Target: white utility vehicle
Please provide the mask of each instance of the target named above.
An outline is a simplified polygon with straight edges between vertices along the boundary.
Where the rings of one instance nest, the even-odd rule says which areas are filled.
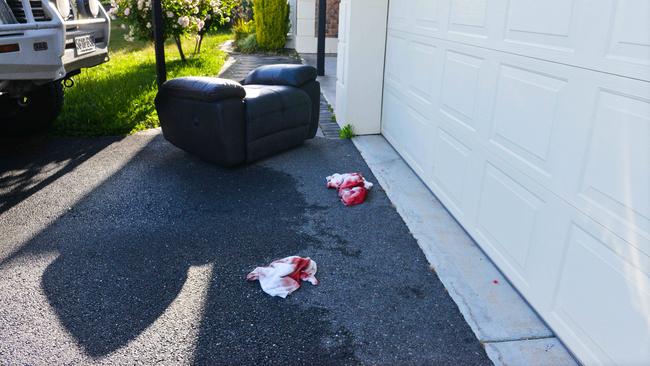
[[[21,134],[39,131],[47,127],[59,114],[63,101],[63,84],[72,85],[71,77],[79,73],[81,69],[95,66],[108,61],[108,47],[110,35],[110,18],[98,0],[0,0],[0,135]]]

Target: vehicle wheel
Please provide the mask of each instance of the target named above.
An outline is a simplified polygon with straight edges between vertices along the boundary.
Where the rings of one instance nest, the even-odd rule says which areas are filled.
[[[52,82],[36,88],[26,94],[21,98],[16,98],[8,96],[0,96],[0,134],[3,136],[14,136],[31,134],[41,132],[47,129],[60,113],[63,103],[63,88],[61,82]]]

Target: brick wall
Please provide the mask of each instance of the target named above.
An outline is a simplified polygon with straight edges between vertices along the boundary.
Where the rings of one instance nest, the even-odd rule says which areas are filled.
[[[339,5],[340,0],[327,0],[326,28],[326,37],[334,38],[338,38]],[[318,32],[318,16],[319,0],[316,1],[315,12],[316,16],[315,33],[317,36]]]

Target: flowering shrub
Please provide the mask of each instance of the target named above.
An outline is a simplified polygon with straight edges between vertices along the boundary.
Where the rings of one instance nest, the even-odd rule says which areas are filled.
[[[185,58],[181,45],[181,38],[185,36],[197,35],[197,45],[194,50],[200,53],[200,43],[204,34],[211,30],[218,29],[230,21],[230,13],[235,4],[235,0],[161,0],[162,4],[164,24],[164,38],[172,37],[175,41],[183,62]],[[124,20],[130,30],[125,36],[126,41],[131,41],[136,38],[146,40],[153,40],[152,19],[152,0],[111,0],[111,14]]]
[[[236,0],[202,0],[204,4],[209,5],[205,9],[205,13],[204,22],[201,28],[198,32],[199,37],[196,45],[195,52],[200,52],[201,43],[205,34],[210,31],[217,30],[223,27],[228,23],[231,22],[231,14],[238,1]]]
[[[232,10],[232,17],[235,23],[236,21],[241,20],[245,22],[249,21],[253,19],[253,0],[239,0]]]

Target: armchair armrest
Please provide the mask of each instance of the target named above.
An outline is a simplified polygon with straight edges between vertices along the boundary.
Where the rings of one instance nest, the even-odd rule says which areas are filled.
[[[244,99],[246,93],[242,85],[232,80],[209,77],[183,77],[166,81],[162,86],[160,93],[163,93],[173,97],[200,101],[211,102],[232,98]]]

